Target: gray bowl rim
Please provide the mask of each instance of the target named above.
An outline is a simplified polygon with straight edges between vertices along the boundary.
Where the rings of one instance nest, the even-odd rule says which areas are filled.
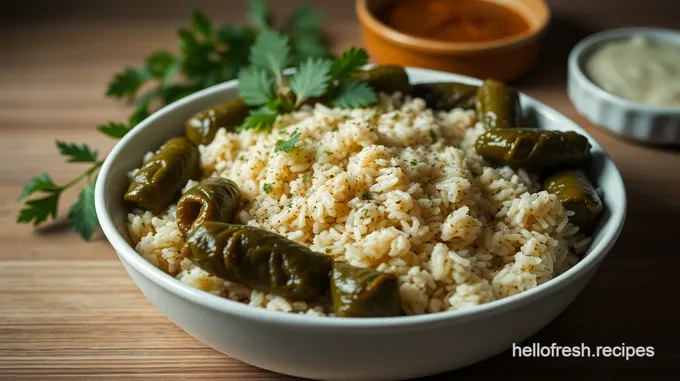
[[[613,247],[623,227],[627,208],[627,199],[623,180],[613,160],[592,136],[574,122],[554,109],[522,93],[521,99],[531,102],[534,110],[553,119],[570,121],[575,130],[587,137],[593,146],[593,152],[603,155],[603,161],[612,164],[614,180],[623,194],[622,207],[618,210],[613,210],[607,224],[614,224],[616,228],[608,230],[596,247],[590,247],[587,254],[574,266],[562,274],[545,283],[526,291],[498,300],[467,309],[425,314],[383,318],[344,318],[328,316],[313,316],[269,310],[252,306],[225,298],[188,286],[151,264],[135,251],[118,231],[106,205],[107,184],[120,151],[142,131],[154,125],[154,121],[170,110],[183,107],[201,98],[232,89],[236,86],[236,79],[197,92],[162,108],[140,123],[116,144],[102,166],[95,189],[95,205],[101,228],[121,260],[125,262],[147,279],[176,296],[218,312],[268,324],[310,329],[314,328],[359,329],[389,329],[397,326],[404,329],[464,322],[489,317],[525,306],[569,286],[591,271],[595,271],[600,262]],[[440,76],[451,80],[479,86],[482,81],[472,77],[432,70],[407,67],[408,76]],[[140,152],[140,159],[145,152]]]
[[[593,82],[584,71],[583,64],[583,56],[591,53],[591,50],[606,42],[628,38],[638,35],[649,37],[653,39],[662,36],[666,38],[677,40],[677,45],[680,46],[680,31],[671,29],[647,27],[628,27],[612,29],[590,35],[577,43],[572,49],[568,58],[568,71],[578,82],[582,86],[588,91],[609,102],[615,104],[619,107],[640,112],[654,114],[662,114],[680,117],[680,107],[664,107],[647,105],[623,98],[606,91]]]

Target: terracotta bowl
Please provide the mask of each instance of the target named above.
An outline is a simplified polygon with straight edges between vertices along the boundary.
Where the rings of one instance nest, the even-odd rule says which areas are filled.
[[[443,42],[405,34],[388,26],[375,17],[375,12],[391,0],[356,0],[356,11],[361,24],[363,43],[372,58],[379,64],[393,64],[452,72],[480,78],[492,78],[502,81],[511,81],[526,73],[535,63],[539,53],[542,38],[546,32],[550,19],[550,10],[545,0],[482,0],[501,4],[514,10],[524,17],[530,25],[530,31],[523,35],[489,42],[469,43]]]

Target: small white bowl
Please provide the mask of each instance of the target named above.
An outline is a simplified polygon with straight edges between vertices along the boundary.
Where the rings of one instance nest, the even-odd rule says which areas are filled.
[[[653,40],[680,45],[680,32],[672,30],[655,28],[620,28],[606,31],[589,36],[578,43],[571,51],[568,63],[568,95],[576,110],[594,124],[607,129],[620,136],[632,140],[659,145],[671,145],[680,144],[680,108],[660,107],[649,106],[619,97],[604,90],[591,81],[585,73],[583,66],[589,56],[605,43],[618,40],[627,39],[637,35],[648,37]]]
[[[529,124],[548,129],[577,131],[589,138],[594,158],[590,174],[603,191],[606,209],[588,252],[577,265],[551,281],[525,292],[467,310],[391,318],[357,318],[317,317],[273,311],[252,307],[187,286],[146,261],[133,249],[124,226],[128,210],[122,199],[128,183],[126,173],[140,164],[144,153],[158,148],[166,139],[183,134],[183,122],[194,113],[237,96],[236,81],[231,81],[199,92],[167,106],[142,122],[116,145],[104,163],[98,178],[95,195],[96,209],[101,226],[131,278],[156,307],[172,321],[195,338],[221,352],[251,365],[277,372],[300,377],[324,380],[401,380],[439,373],[463,367],[496,355],[534,334],[560,314],[584,288],[614,244],[622,228],[626,212],[626,198],[623,181],[614,163],[601,146],[579,126],[553,109],[525,95],[521,97],[525,120]],[[408,68],[408,73],[412,82],[456,81],[478,85],[482,82],[469,77],[427,70]]]

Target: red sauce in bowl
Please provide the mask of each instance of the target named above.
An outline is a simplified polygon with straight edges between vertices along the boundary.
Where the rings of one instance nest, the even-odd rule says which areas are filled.
[[[497,3],[481,0],[392,0],[376,12],[377,18],[390,27],[408,35],[447,42],[459,42],[463,43],[486,42],[522,35],[530,31],[530,25],[519,13],[512,9]]]

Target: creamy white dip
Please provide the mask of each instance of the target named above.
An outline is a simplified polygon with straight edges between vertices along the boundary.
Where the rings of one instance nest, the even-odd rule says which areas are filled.
[[[636,36],[629,39],[607,43],[591,55],[585,64],[586,74],[600,87],[606,91],[623,98],[647,105],[663,107],[680,107],[680,45],[676,45],[653,41],[640,36]]]

